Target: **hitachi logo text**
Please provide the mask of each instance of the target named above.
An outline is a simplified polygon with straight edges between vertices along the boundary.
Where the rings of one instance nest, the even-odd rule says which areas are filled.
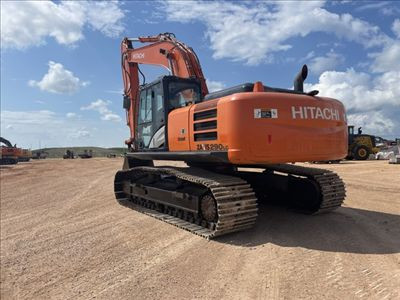
[[[301,107],[303,106],[296,107],[292,106],[292,118],[295,119],[317,119],[336,120],[340,120],[339,111],[336,109],[329,108],[311,107]]]
[[[132,59],[143,59],[145,56],[145,54],[143,53],[136,53],[132,55]]]

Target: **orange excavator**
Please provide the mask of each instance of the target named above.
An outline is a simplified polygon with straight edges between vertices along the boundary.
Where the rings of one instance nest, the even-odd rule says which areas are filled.
[[[2,165],[17,164],[19,160],[22,156],[22,149],[12,145],[8,140],[2,137],[0,137],[0,143],[2,143],[0,151],[0,165]]]
[[[317,97],[318,91],[303,92],[303,84],[308,72],[305,64],[294,80],[294,90],[269,87],[260,82],[243,84],[209,94],[198,58],[192,48],[177,40],[174,34],[166,33],[155,36],[123,39],[121,46],[121,61],[124,86],[124,106],[131,137],[125,141],[129,150],[125,157],[123,169],[116,173],[114,185],[116,198],[120,204],[182,228],[207,239],[250,228],[256,223],[259,200],[278,200],[294,210],[310,214],[326,213],[342,205],[345,197],[345,185],[337,174],[328,170],[298,166],[293,162],[300,162],[341,159],[347,155],[347,126],[345,110],[342,103],[332,98]],[[140,69],[142,63],[166,67],[171,74],[146,84],[144,75]],[[189,167],[154,167],[153,160],[167,160],[184,161]],[[140,47],[133,47],[136,42],[145,44]],[[139,84],[139,75],[143,76],[143,84]]]

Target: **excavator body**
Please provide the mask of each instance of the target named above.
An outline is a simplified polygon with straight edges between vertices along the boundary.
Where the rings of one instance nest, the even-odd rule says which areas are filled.
[[[314,160],[340,159],[347,155],[347,128],[344,106],[337,100],[296,93],[292,91],[282,92],[268,91],[267,86],[263,92],[253,91],[254,84],[247,83],[234,88],[206,95],[205,99],[201,99],[200,88],[195,80],[184,80],[170,76],[166,76],[140,89],[139,115],[136,130],[137,137],[135,148],[141,151],[132,153],[137,159],[167,159],[216,163],[227,163],[235,165],[250,165],[293,162],[304,162]],[[176,101],[177,96],[180,101]]]
[[[250,228],[256,221],[259,200],[276,198],[296,210],[311,214],[327,212],[341,206],[345,196],[344,183],[336,174],[328,170],[302,167],[286,163],[341,159],[347,155],[347,125],[344,105],[338,100],[316,96],[319,91],[303,92],[303,82],[307,76],[307,66],[303,67],[294,80],[295,90],[290,90],[265,86],[261,82],[247,83],[214,93],[209,93],[198,59],[193,49],[180,42],[171,34],[161,34],[155,37],[124,39],[121,46],[124,87],[124,107],[127,112],[127,122],[132,136],[126,141],[129,149],[123,167],[115,176],[115,194],[119,203],[200,235],[209,238]],[[139,85],[139,65],[144,63],[161,65],[169,69],[172,75],[164,76],[148,84]],[[188,168],[154,167],[153,160],[177,160],[187,162]],[[244,171],[238,167],[264,169],[263,173]],[[133,49],[133,41],[151,44],[137,49]]]
[[[2,146],[1,149],[1,153],[0,164],[3,165],[13,164],[17,164],[21,155],[21,149],[12,147],[6,147]]]
[[[0,165],[2,165],[17,164],[19,160],[22,155],[22,149],[12,145],[8,140],[2,137],[0,137],[0,143],[2,143],[0,151],[1,155],[0,158]]]
[[[346,136],[346,123],[344,119],[344,109],[342,104],[335,100],[322,99],[305,95],[282,94],[271,92],[255,92],[237,93],[172,111],[168,118],[168,142],[170,151],[199,151],[226,152],[226,162],[237,165],[250,164],[264,164],[309,161],[313,159],[341,158],[345,156],[347,151]],[[305,116],[304,112],[308,112],[309,116]],[[319,112],[317,119],[315,113]]]

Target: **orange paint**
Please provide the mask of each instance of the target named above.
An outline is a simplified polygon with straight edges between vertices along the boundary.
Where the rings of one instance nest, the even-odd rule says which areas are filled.
[[[169,116],[168,134],[170,151],[197,151],[199,144],[222,145],[228,148],[228,158],[232,164],[255,164],[282,163],[296,161],[328,160],[341,159],[347,155],[347,127],[344,106],[338,101],[330,98],[314,97],[302,95],[266,92],[233,94],[219,99],[206,102],[175,110]],[[217,140],[194,141],[194,123],[216,121],[218,128],[198,131],[200,133],[217,132]],[[212,110],[214,106],[217,110],[217,117],[194,121],[194,113]],[[187,124],[189,144],[179,143],[175,141],[180,129]],[[299,109],[303,109],[302,116]]]

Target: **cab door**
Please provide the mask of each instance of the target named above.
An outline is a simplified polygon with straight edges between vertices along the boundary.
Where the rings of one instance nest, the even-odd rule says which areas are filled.
[[[165,147],[165,109],[163,92],[161,83],[159,82],[141,90],[140,95],[137,132],[137,143],[138,149],[161,149]]]

